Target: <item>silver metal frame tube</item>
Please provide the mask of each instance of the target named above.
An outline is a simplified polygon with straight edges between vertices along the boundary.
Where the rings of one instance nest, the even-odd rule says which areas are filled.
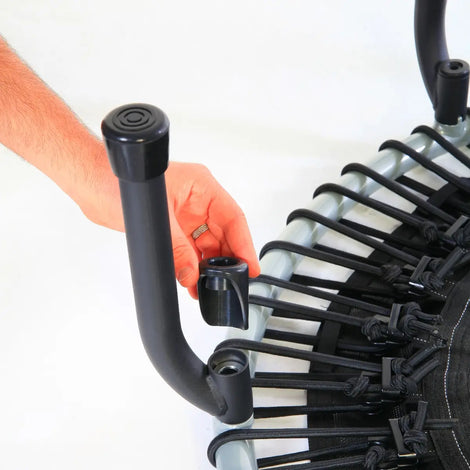
[[[253,444],[245,442],[232,442],[221,447],[216,454],[217,470],[257,470]],[[386,149],[379,152],[368,166],[377,172],[391,179],[397,178],[417,166],[416,162],[400,152],[392,149]],[[280,250],[270,250],[261,260],[261,273],[284,279],[290,278],[300,261],[302,256]],[[286,226],[278,237],[279,240],[293,242],[305,246],[312,246],[327,229],[323,226],[306,219],[296,219]],[[340,219],[350,211],[356,203],[348,198],[332,193],[323,193],[308,202],[305,207],[332,219]],[[272,309],[265,307],[251,305],[249,311],[249,330],[243,331],[229,332],[227,339],[240,338],[260,341],[264,334]],[[470,143],[470,127],[467,119],[454,126],[445,126],[435,123],[434,128],[455,145],[459,147]],[[432,160],[446,153],[440,146],[423,134],[413,134],[402,141]],[[380,186],[369,178],[357,173],[348,173],[340,178],[338,183],[347,188],[368,196],[374,193]],[[260,283],[253,283],[250,287],[250,294],[274,298],[278,296],[278,288]],[[228,427],[217,421],[214,425],[216,435],[229,429],[250,427],[250,423],[242,423],[237,426]],[[250,369],[253,376],[255,370],[257,353],[250,353]]]

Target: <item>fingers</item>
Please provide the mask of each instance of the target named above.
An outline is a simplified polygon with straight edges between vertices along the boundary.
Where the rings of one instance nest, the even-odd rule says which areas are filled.
[[[225,237],[228,245],[233,253],[236,253],[236,256],[246,261],[249,267],[249,273],[250,277],[257,277],[260,273],[260,267],[259,262],[251,237],[246,220],[245,215],[241,214],[239,216],[227,224],[225,228]]]
[[[247,262],[249,269],[249,275],[254,278],[260,274],[260,268],[258,258],[255,251],[246,219],[241,209],[226,191],[219,186],[220,190],[210,206],[208,223],[209,229],[216,239],[220,241],[221,251],[223,256],[233,256],[242,259]]]
[[[252,243],[250,234],[245,217],[237,205],[238,212],[237,216],[229,222],[225,222],[225,228],[220,227],[218,223],[211,220],[208,221],[209,230],[197,237],[195,244],[204,259],[212,257],[223,256],[228,256],[242,259],[248,263],[250,276],[254,277],[258,276],[260,272],[258,259]]]
[[[209,230],[200,235],[197,239],[193,240],[195,245],[201,254],[201,257],[205,259],[213,257],[221,256],[221,245],[217,238],[211,233],[210,228]]]
[[[227,223],[223,228],[214,223],[209,225],[210,229],[219,234],[219,237],[224,239],[221,244],[221,252],[222,256],[231,256],[242,259],[248,264],[250,277],[257,277],[260,273],[260,268],[258,258],[255,251],[245,217],[241,215]]]
[[[198,266],[199,260],[195,248],[182,230],[172,211],[170,211],[170,221],[174,260],[176,277],[182,286],[189,288],[195,286],[199,277]]]
[[[171,209],[170,220],[174,253],[176,275],[181,284],[189,290],[191,295],[196,298],[196,285],[198,277],[198,261],[203,258],[207,258],[219,256],[228,256],[242,259],[248,263],[250,276],[254,277],[260,274],[259,264],[244,214],[236,203],[203,165],[173,162],[166,173],[168,196]],[[210,229],[198,235],[198,228],[206,224]],[[193,239],[195,231],[197,236]]]
[[[198,294],[197,285],[192,286],[188,287],[188,291],[192,298],[197,300],[198,298]]]

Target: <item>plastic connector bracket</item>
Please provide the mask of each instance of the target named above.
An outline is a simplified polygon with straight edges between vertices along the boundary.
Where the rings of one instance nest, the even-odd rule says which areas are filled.
[[[204,260],[199,264],[200,276],[198,283],[198,290],[200,307],[203,318],[209,325],[218,326],[228,326],[246,330],[248,326],[248,264],[238,259],[227,257],[216,257]]]

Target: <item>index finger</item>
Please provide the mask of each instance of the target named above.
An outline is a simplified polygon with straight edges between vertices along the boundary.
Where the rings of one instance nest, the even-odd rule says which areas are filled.
[[[221,245],[227,253],[223,254],[236,257],[242,259],[248,263],[250,277],[257,277],[260,273],[260,268],[258,258],[252,240],[245,215],[237,204],[230,195],[221,188],[222,194],[219,194],[213,201],[210,206],[207,223],[212,234],[220,241]]]

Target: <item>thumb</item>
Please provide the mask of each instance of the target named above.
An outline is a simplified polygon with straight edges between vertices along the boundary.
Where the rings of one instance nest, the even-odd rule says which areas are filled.
[[[170,214],[170,218],[171,234],[176,277],[182,286],[189,288],[196,285],[199,277],[198,262],[198,258],[194,249],[190,242],[184,233],[174,215],[175,214]]]

